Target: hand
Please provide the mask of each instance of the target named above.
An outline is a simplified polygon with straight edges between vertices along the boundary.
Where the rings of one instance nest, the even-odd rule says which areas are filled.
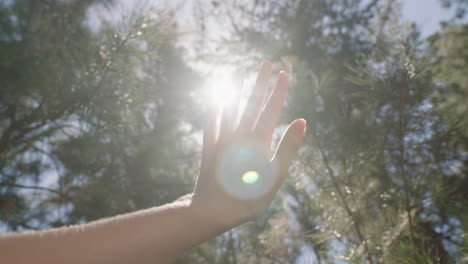
[[[272,73],[272,64],[268,61],[263,61],[259,72],[253,92],[248,101],[244,112],[237,125],[238,102],[223,110],[219,132],[216,132],[216,113],[211,117],[204,131],[203,138],[203,148],[201,168],[192,200],[192,205],[203,211],[229,227],[235,226],[254,218],[269,206],[275,195],[285,179],[292,161],[302,143],[306,127],[306,120],[298,119],[291,123],[282,138],[272,159],[269,159],[269,152],[273,133],[279,118],[287,91],[288,77],[284,71],[279,73],[271,95],[265,103],[268,86]]]
[[[185,251],[229,229],[255,217],[268,206],[287,175],[290,164],[302,142],[306,126],[305,120],[299,119],[292,122],[281,140],[273,158],[269,160],[269,152],[272,135],[280,114],[286,93],[288,79],[286,73],[282,72],[278,75],[272,94],[264,106],[268,82],[271,76],[271,62],[265,61],[262,65],[254,90],[239,124],[237,125],[237,105],[224,110],[219,133],[215,133],[216,121],[215,114],[204,131],[202,163],[200,173],[192,199],[182,199],[177,202],[149,209],[117,216],[86,224],[38,232],[0,236],[0,254],[6,263],[126,263],[168,263]]]

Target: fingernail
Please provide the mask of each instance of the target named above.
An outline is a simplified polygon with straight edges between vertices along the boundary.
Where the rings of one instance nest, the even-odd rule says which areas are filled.
[[[280,77],[286,80],[290,79],[289,78],[288,74],[284,71],[280,71],[278,75],[278,78],[280,78]]]
[[[304,134],[307,128],[307,124],[306,120],[305,120],[301,118],[296,120],[298,121],[302,121],[301,124],[302,125],[296,125],[294,129],[296,133],[300,134]]]

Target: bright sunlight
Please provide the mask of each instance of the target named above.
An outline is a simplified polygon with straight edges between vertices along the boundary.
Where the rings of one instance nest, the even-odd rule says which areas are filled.
[[[235,87],[234,83],[240,82],[234,78],[232,74],[222,73],[223,74],[218,74],[214,76],[206,86],[206,91],[208,100],[210,104],[218,109],[230,106],[234,101],[234,100],[241,88],[242,87]]]

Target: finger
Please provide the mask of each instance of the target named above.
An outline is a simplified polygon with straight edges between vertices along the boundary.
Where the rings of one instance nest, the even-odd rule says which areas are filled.
[[[223,107],[223,111],[222,116],[219,137],[219,141],[223,141],[223,142],[231,137],[237,127],[237,117],[239,106],[240,96],[240,92],[242,88],[243,82],[243,78],[240,72],[238,72],[234,80],[235,84],[234,85],[233,97],[231,103]]]
[[[264,104],[265,99],[268,86],[268,83],[271,78],[272,70],[272,65],[270,61],[266,60],[262,62],[259,73],[257,77],[255,86],[249,98],[247,103],[241,120],[239,124],[239,133],[246,133],[250,132],[253,128],[256,122]]]
[[[302,144],[306,128],[306,121],[303,119],[297,119],[292,122],[284,134],[278,146],[272,162],[278,166],[278,172],[279,176],[275,183],[273,190],[277,191],[287,176],[288,174],[288,170],[294,158],[296,157],[298,150]]]
[[[288,80],[288,75],[284,72],[279,72],[274,88],[268,101],[264,108],[258,121],[255,128],[255,135],[268,146],[270,145],[272,134],[277,124],[283,106],[284,100],[287,92]]]

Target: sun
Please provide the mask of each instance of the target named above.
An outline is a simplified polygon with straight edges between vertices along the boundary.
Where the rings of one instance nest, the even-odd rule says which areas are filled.
[[[223,73],[221,74],[217,74],[211,77],[209,82],[206,85],[206,93],[207,103],[216,108],[216,109],[220,109],[228,107],[235,103],[235,101],[239,94],[241,87],[235,87],[235,83],[238,83],[239,81],[235,79],[232,74]]]

